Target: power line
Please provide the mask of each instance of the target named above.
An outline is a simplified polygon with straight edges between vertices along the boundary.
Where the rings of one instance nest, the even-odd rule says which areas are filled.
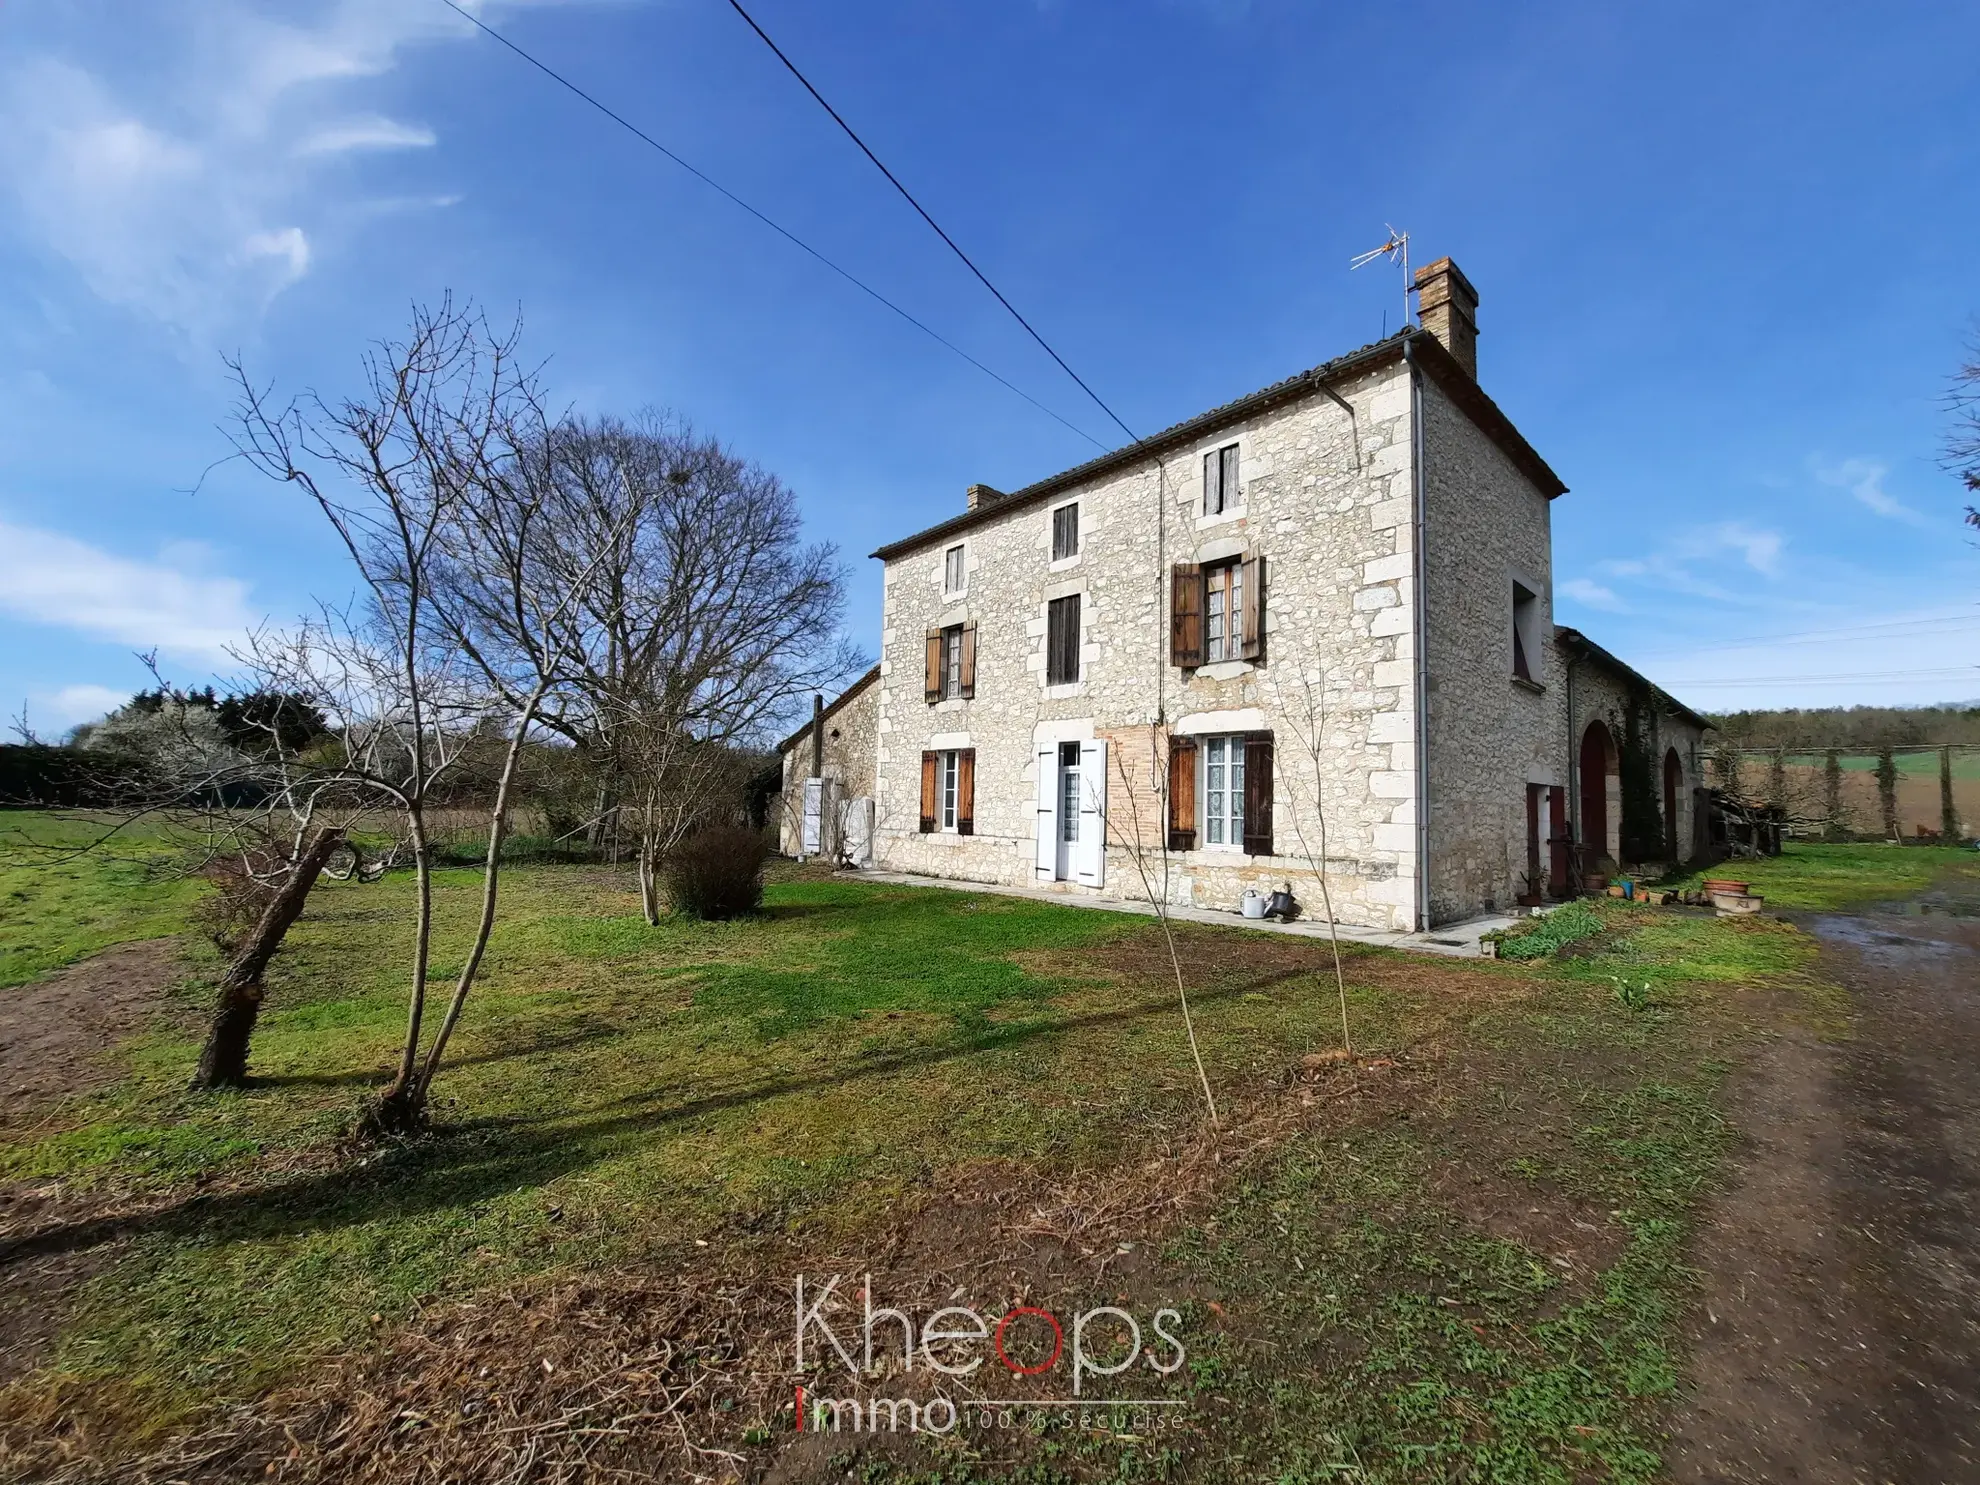
[[[572,81],[451,0],[439,0],[472,25],[713,190],[882,305],[1016,395],[1104,452],[1109,447],[1018,387],[814,247],[706,174]]]
[[[729,0],[730,5],[900,194],[1005,309],[1109,418],[1134,442],[1141,441],[1135,433],[1063,359],[947,233],[737,0]]]
[[[1893,671],[1868,672],[1853,674],[1751,676],[1674,681],[1668,684],[1673,690],[1760,684],[1809,684],[1876,683],[1906,680],[1975,675],[1980,669],[1973,665]]]
[[[1713,649],[1731,649],[1751,644],[1795,642],[1866,637],[1892,630],[1918,630],[1923,634],[1942,632],[1955,633],[1968,626],[1980,626],[1980,611],[1969,615],[1955,614],[1932,616],[1823,630],[1767,634],[1728,639],[1713,638],[1710,642]],[[1654,659],[1678,655],[1696,655],[1699,647],[1693,645],[1684,648],[1645,652],[1642,658]],[[1952,625],[1943,632],[1931,626]]]

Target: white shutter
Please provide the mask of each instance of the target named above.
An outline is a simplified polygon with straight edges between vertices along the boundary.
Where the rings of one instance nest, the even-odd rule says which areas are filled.
[[[1104,885],[1106,832],[1107,746],[1103,739],[1080,744],[1080,777],[1081,789],[1079,835],[1076,847],[1075,878],[1080,884],[1098,888]]]
[[[1039,748],[1036,753],[1036,813],[1035,867],[1039,878],[1049,881],[1056,876],[1056,832],[1057,748],[1055,744]]]
[[[823,850],[823,821],[825,780],[817,776],[805,780],[802,805],[800,851],[802,856],[816,856]]]

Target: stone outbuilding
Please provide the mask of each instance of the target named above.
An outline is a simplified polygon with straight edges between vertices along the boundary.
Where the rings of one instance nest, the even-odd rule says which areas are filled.
[[[876,664],[828,705],[819,697],[809,722],[778,744],[783,783],[777,809],[779,852],[792,857],[826,856],[864,865],[871,861],[870,802],[875,794],[879,668]],[[811,780],[821,781],[824,787],[806,788]]]
[[[872,864],[888,870],[1216,909],[1288,882],[1316,915],[1323,871],[1338,920],[1405,933],[1506,908],[1539,880],[1558,893],[1631,850],[1689,855],[1702,720],[1552,616],[1551,505],[1567,488],[1476,379],[1476,290],[1448,258],[1417,272],[1421,323],[1011,494],[972,485],[962,513],[874,553],[885,564],[881,661],[876,674],[834,705],[841,732],[872,718]],[[1654,752],[1660,790],[1644,794],[1636,753]],[[1599,771],[1583,765],[1587,737],[1600,751]]]

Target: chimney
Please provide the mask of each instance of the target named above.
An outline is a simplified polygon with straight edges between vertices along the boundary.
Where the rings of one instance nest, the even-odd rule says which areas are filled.
[[[966,496],[966,510],[972,511],[1005,498],[1005,493],[983,484],[972,484],[967,487]]]
[[[1476,312],[1479,301],[1477,290],[1448,256],[1416,270],[1413,283],[1418,293],[1418,319],[1422,328],[1436,338],[1475,381],[1477,377],[1476,340]]]

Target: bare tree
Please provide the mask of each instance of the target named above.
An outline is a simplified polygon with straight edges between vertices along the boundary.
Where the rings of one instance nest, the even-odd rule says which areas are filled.
[[[635,422],[569,420],[550,428],[530,461],[534,477],[543,483],[544,564],[551,580],[570,590],[579,565],[597,564],[575,607],[573,678],[545,707],[543,723],[588,755],[601,783],[592,823],[599,839],[615,843],[623,826],[635,834],[648,919],[657,913],[651,879],[657,863],[698,818],[686,806],[732,746],[767,734],[809,693],[838,686],[863,667],[862,656],[840,633],[845,591],[836,552],[828,543],[805,544],[795,497],[780,481],[678,421],[654,414]],[[483,604],[474,623],[493,636],[514,628],[501,604]]]
[[[1097,812],[1115,843],[1134,865],[1146,898],[1158,920],[1173,973],[1187,1039],[1213,1129],[1220,1127],[1219,1115],[1194,1028],[1181,960],[1170,915],[1171,855],[1168,839],[1168,773],[1160,727],[1149,724],[1149,774],[1145,785],[1129,764],[1125,748],[1113,748],[1120,797],[1127,809],[1101,810],[1096,783],[1086,782]]]
[[[1945,462],[1970,495],[1980,496],[1980,338],[1969,343],[1967,357],[1954,376],[1946,399],[1953,423],[1946,437]],[[1980,509],[1969,503],[1965,518],[1968,524],[1980,527]]]
[[[238,392],[233,441],[240,456],[270,477],[300,487],[329,522],[358,575],[359,597],[348,609],[329,606],[289,635],[260,635],[246,656],[280,689],[314,696],[339,727],[335,782],[390,804],[403,821],[416,877],[416,924],[406,1029],[397,1074],[368,1111],[364,1128],[375,1135],[410,1132],[423,1122],[432,1075],[473,973],[464,976],[424,1068],[419,1060],[433,922],[431,808],[492,728],[509,737],[492,818],[482,943],[493,908],[493,883],[517,754],[535,708],[518,708],[512,688],[492,682],[487,658],[469,656],[459,641],[469,622],[448,608],[450,566],[466,529],[480,532],[523,483],[516,462],[544,436],[535,378],[518,362],[518,330],[495,335],[481,316],[447,299],[436,310],[416,306],[406,339],[381,343],[365,356],[363,393],[332,404],[312,392],[278,406],[232,362]]]
[[[1338,929],[1326,867],[1328,844],[1326,774],[1323,763],[1328,718],[1325,693],[1326,671],[1317,661],[1312,669],[1298,668],[1302,689],[1303,711],[1283,706],[1282,711],[1291,721],[1311,770],[1311,809],[1315,824],[1314,839],[1309,841],[1301,810],[1296,803],[1290,813],[1296,837],[1318,885],[1328,926],[1344,1050],[1351,1054],[1353,1050]],[[1282,779],[1287,771],[1280,769]]]

